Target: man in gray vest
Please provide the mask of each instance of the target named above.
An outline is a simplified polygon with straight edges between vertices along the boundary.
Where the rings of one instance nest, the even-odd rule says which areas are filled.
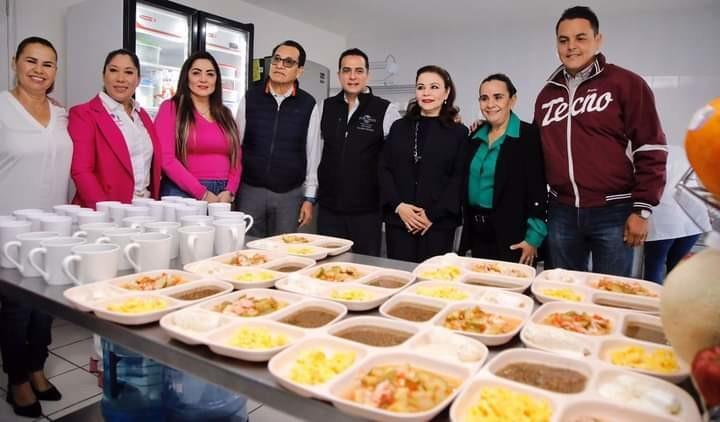
[[[383,142],[393,122],[400,117],[397,107],[386,100],[373,95],[367,86],[369,66],[367,55],[356,47],[342,53],[339,60],[338,78],[342,87],[342,92],[324,101],[321,123],[321,134],[323,142],[322,158],[319,170],[319,198],[318,230],[320,234],[346,238],[354,241],[353,252],[380,256],[381,220],[378,180],[378,161]]]
[[[240,132],[244,134],[242,145],[242,183],[237,195],[238,207],[244,212],[253,216],[255,222],[249,234],[258,237],[265,237],[282,233],[294,232],[311,221],[318,183],[317,170],[322,148],[319,131],[320,114],[314,98],[298,86],[297,79],[302,73],[306,58],[305,50],[297,41],[287,40],[273,48],[269,77],[250,88],[240,103],[236,118]]]

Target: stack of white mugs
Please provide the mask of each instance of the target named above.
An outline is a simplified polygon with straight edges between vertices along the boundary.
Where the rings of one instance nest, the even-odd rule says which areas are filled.
[[[231,211],[230,203],[211,203],[190,198],[166,196],[159,201],[147,198],[135,198],[131,204],[109,201],[98,202],[95,210],[74,205],[56,205],[52,210],[24,209],[14,211],[12,215],[0,216],[0,266],[4,268],[17,268],[24,277],[43,277],[48,284],[56,285],[88,283],[113,278],[120,272],[141,272],[170,268],[172,260],[179,258],[181,265],[241,249],[245,242],[245,235],[254,222],[252,216],[238,211]]]

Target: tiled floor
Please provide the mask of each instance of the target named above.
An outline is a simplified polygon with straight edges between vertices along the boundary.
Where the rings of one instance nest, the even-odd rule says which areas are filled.
[[[98,404],[102,396],[102,390],[97,387],[97,377],[88,371],[88,361],[93,349],[92,332],[62,320],[55,320],[53,327],[53,341],[50,347],[50,354],[45,367],[46,374],[50,380],[63,394],[63,399],[58,402],[42,402],[44,417],[34,420],[45,422],[56,421],[62,418],[62,422],[103,422]],[[300,421],[298,419],[249,399],[247,409],[253,422]],[[0,422],[18,422],[33,421],[33,419],[16,416],[5,400],[7,381],[6,374],[0,370]]]

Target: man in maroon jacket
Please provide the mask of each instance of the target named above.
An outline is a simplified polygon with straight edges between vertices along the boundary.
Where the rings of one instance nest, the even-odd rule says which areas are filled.
[[[588,271],[589,254],[592,253],[592,269],[596,272],[627,276],[631,274],[633,247],[644,243],[652,208],[658,203],[665,184],[665,166],[667,148],[651,89],[639,75],[607,62],[599,51],[602,41],[597,16],[587,7],[578,6],[565,10],[556,26],[557,48],[562,65],[550,77],[538,96],[535,106],[535,122],[540,129],[547,178],[551,194],[548,229],[548,246],[552,266],[583,271]]]

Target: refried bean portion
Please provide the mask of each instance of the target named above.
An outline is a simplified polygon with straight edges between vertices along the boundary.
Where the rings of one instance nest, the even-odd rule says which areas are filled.
[[[587,382],[587,377],[577,371],[573,370],[532,363],[514,363],[506,366],[499,370],[495,375],[508,379],[554,392],[569,394],[570,393],[579,393],[583,391]]]

